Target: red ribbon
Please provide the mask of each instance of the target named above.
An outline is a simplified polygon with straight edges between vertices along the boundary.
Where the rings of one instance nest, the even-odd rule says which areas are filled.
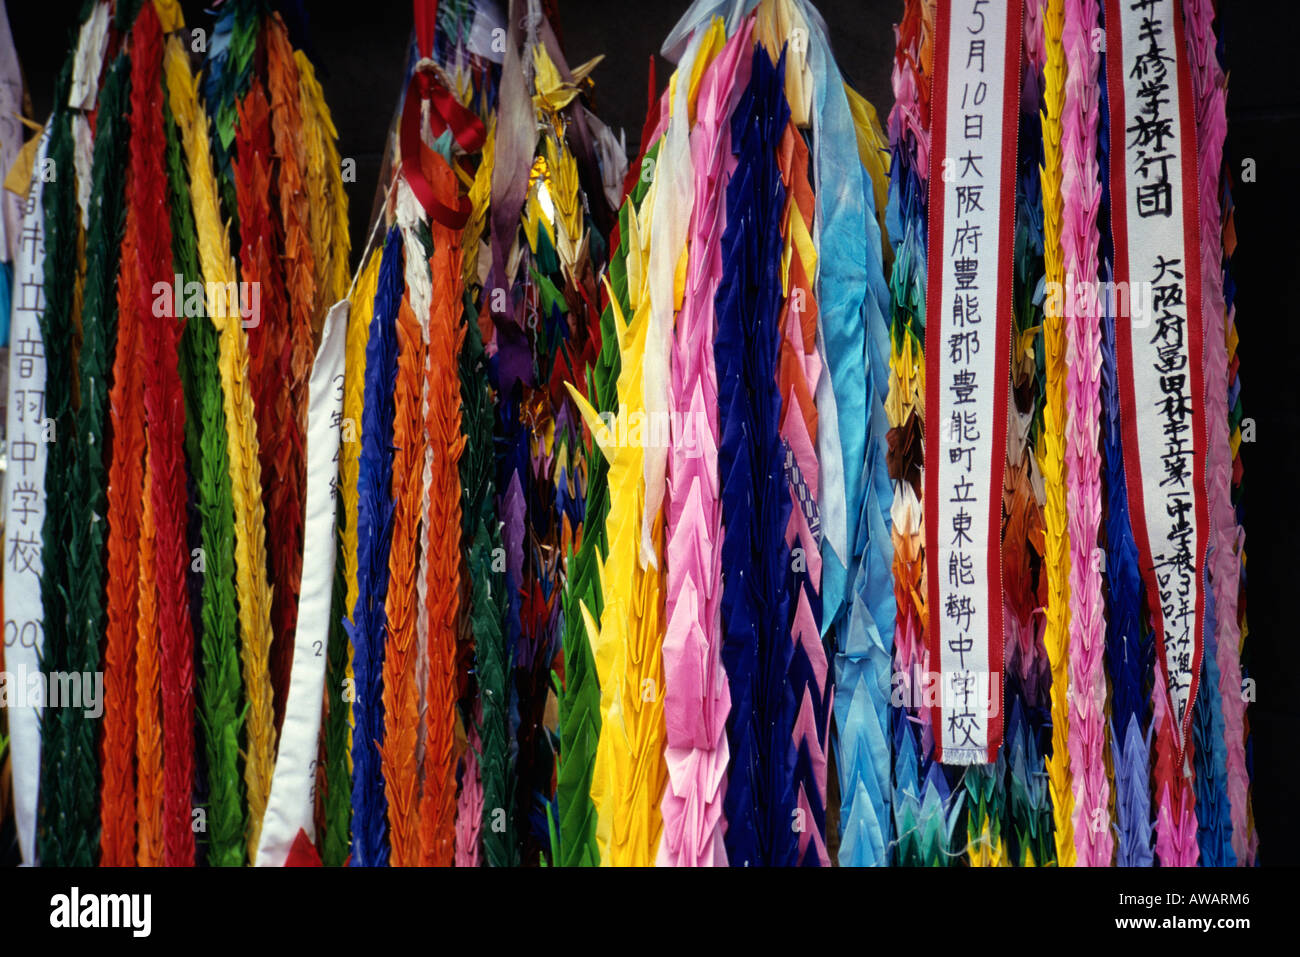
[[[468,154],[481,149],[487,136],[484,125],[477,115],[463,106],[439,79],[430,60],[438,8],[438,0],[414,0],[414,15],[417,43],[422,56],[408,85],[399,132],[403,174],[416,197],[431,219],[452,230],[463,228],[473,208],[467,196],[461,195],[457,209],[449,207],[437,199],[431,186],[424,177],[420,161],[422,102],[430,102],[430,125],[435,137],[450,129],[459,148]]]
[[[423,173],[420,162],[421,136],[421,102],[427,100],[431,105],[431,127],[436,137],[449,128],[457,144],[466,152],[474,152],[481,148],[485,140],[484,126],[476,115],[462,106],[429,68],[417,66],[407,90],[400,128],[400,147],[403,174],[417,199],[432,219],[452,230],[461,229],[468,220],[472,207],[467,196],[460,196],[458,208],[449,207],[438,200]]]
[[[439,4],[437,0],[414,0],[413,7],[414,22],[418,48],[422,57],[428,58],[432,56],[432,46],[436,28],[436,23]]]

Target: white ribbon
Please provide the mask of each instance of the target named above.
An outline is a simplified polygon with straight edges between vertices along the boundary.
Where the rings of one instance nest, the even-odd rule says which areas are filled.
[[[47,455],[45,398],[46,366],[39,319],[44,307],[44,237],[41,165],[46,156],[50,129],[47,123],[35,161],[34,173],[24,207],[21,230],[14,242],[15,256],[11,308],[7,419],[8,454],[3,487],[5,515],[4,628],[5,691],[0,698],[7,704],[17,836],[23,865],[35,864],[35,830],[40,770],[40,702],[28,702],[25,687],[14,680],[16,676],[41,675],[39,660],[43,642],[43,611],[40,589],[42,562],[42,531],[45,515],[45,476]]]
[[[1112,207],[1117,293],[1127,289],[1127,305],[1117,296],[1117,355],[1121,394],[1121,425],[1133,529],[1166,678],[1178,748],[1182,752],[1197,688],[1203,645],[1205,551],[1209,525],[1205,478],[1207,440],[1202,385],[1202,340],[1196,133],[1179,4],[1172,0],[1148,0],[1141,5],[1109,0],[1106,13],[1112,148]]]
[[[935,739],[940,762],[950,764],[979,764],[994,761],[1001,738],[1002,605],[1000,533],[1010,347],[1011,243],[1014,224],[1016,131],[1020,24],[1018,6],[984,0],[940,0],[930,179],[932,227],[926,309],[927,399],[925,493],[931,663],[940,673],[922,692],[939,696]]]
[[[307,479],[302,580],[289,689],[276,762],[255,865],[283,866],[299,830],[314,840],[314,792],[331,616],[336,548],[336,482],[342,409],[345,348],[349,303],[343,299],[328,311],[310,379],[307,442]]]

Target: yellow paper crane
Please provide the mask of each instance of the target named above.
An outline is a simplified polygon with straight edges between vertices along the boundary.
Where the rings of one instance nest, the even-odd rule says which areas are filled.
[[[534,44],[534,82],[535,92],[533,98],[535,110],[557,113],[566,107],[579,93],[583,84],[597,65],[604,59],[604,55],[600,55],[572,69],[573,82],[566,82],[546,51],[544,44]]]

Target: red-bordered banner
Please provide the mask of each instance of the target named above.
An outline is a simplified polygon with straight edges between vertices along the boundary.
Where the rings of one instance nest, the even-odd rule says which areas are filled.
[[[1127,290],[1128,315],[1118,308],[1116,322],[1122,441],[1132,524],[1181,754],[1188,737],[1203,653],[1205,554],[1209,524],[1205,479],[1207,434],[1203,395],[1201,285],[1196,132],[1190,74],[1184,51],[1182,10],[1177,0],[1105,0],[1107,75],[1110,114],[1112,222],[1117,291]]]
[[[1002,491],[1006,457],[1015,197],[1016,144],[1020,77],[1021,4],[989,0],[939,0],[936,17],[929,198],[930,227],[926,305],[926,352],[925,501],[929,668],[939,673],[925,678],[932,711],[937,760],[962,765],[994,762],[1003,734]]]

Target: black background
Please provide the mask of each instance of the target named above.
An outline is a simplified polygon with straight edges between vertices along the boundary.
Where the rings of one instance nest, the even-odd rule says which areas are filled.
[[[1300,5],[1289,0],[1219,0],[1220,29],[1225,38],[1229,77],[1227,158],[1235,164],[1237,321],[1245,416],[1255,421],[1257,442],[1244,446],[1249,628],[1245,664],[1257,683],[1257,699],[1247,712],[1253,736],[1254,800],[1263,864],[1296,864],[1300,837],[1300,795],[1295,742],[1288,746],[1286,736],[1300,734],[1300,633],[1284,623],[1300,604],[1297,540],[1300,487],[1300,281]],[[411,16],[407,0],[308,3],[307,49],[314,61],[339,133],[340,154],[357,160],[357,182],[349,187],[354,258],[365,243],[385,134],[400,94]],[[648,61],[687,5],[687,0],[557,0],[563,41],[571,65],[605,52],[607,58],[595,71],[595,111],[614,129],[625,128],[630,152],[635,153],[645,109]],[[876,106],[883,120],[891,104],[892,27],[902,9],[902,0],[816,0],[829,28],[836,57],[848,80]],[[37,118],[48,116],[55,74],[71,44],[81,0],[8,0],[8,13]],[[182,2],[189,27],[212,27],[202,3]],[[1241,182],[1242,162],[1254,160],[1255,182]],[[666,82],[669,65],[659,60],[659,81]]]

